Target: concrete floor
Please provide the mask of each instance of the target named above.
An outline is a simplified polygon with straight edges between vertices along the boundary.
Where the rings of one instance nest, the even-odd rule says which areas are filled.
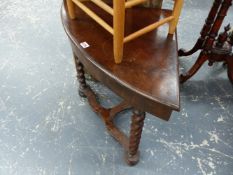
[[[205,65],[197,75],[181,86],[181,113],[174,112],[169,122],[165,122],[148,114],[146,120],[140,147],[141,157],[139,164],[133,167],[129,167],[122,161],[123,149],[113,138],[108,135],[100,119],[92,112],[85,99],[78,97],[75,67],[72,59],[70,46],[61,24],[59,11],[62,0],[9,0],[0,2],[0,115],[0,175],[95,175],[142,175],[225,175],[233,175],[233,88],[226,76],[226,71],[221,64],[215,64],[212,68]],[[197,39],[213,0],[186,0],[178,31],[180,47],[191,48]],[[100,99],[107,107],[121,101],[118,97],[101,84],[89,81],[91,85],[99,95]],[[187,58],[180,58],[180,71],[187,70],[196,58],[197,54]],[[120,118],[117,122],[120,128],[127,132],[129,125],[130,112],[126,112],[127,117]],[[231,8],[225,22],[225,26],[233,17],[233,9]],[[165,6],[171,6],[167,2]]]

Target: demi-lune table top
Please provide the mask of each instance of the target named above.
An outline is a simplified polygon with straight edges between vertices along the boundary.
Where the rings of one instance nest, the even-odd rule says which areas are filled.
[[[66,12],[66,7],[63,5],[61,13],[62,21],[66,32],[70,38],[73,50],[79,58],[88,72],[95,78],[104,84],[128,102],[133,106],[165,120],[168,120],[172,111],[174,110],[178,111],[180,107],[179,90],[179,77],[178,66],[177,43],[177,38],[175,33],[174,36],[167,34],[168,25],[164,25],[153,31],[125,44],[124,49],[123,61],[119,64],[114,64],[113,51],[113,40],[112,36],[93,20],[83,12],[77,8],[77,19],[73,20],[69,19]],[[126,10],[126,18],[125,35],[129,34],[147,25],[172,14],[169,10],[162,10],[146,9],[138,7]],[[112,16],[104,12],[100,9],[90,4],[90,8],[92,9],[108,23],[112,26]]]

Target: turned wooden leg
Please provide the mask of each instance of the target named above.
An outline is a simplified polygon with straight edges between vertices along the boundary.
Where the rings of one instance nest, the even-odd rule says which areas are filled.
[[[77,56],[74,56],[75,63],[76,67],[77,74],[77,78],[79,82],[79,95],[82,97],[86,97],[86,95],[84,93],[84,89],[86,89],[88,87],[86,83],[85,74],[83,64],[79,61]]]
[[[206,37],[211,29],[212,25],[214,21],[220,6],[222,2],[222,0],[215,0],[212,7],[210,11],[203,27],[201,31],[201,35],[200,37],[192,49],[188,51],[183,50],[185,49],[181,49],[178,51],[178,55],[181,56],[186,56],[191,55],[197,51],[198,50],[202,48],[204,42]]]
[[[228,77],[232,84],[233,84],[233,54],[231,55],[227,58],[227,63],[228,73]]]
[[[183,83],[193,76],[200,68],[204,63],[204,62],[208,60],[208,55],[204,54],[203,53],[202,51],[195,63],[187,73],[183,74],[180,75],[180,83]]]
[[[141,135],[143,128],[145,116],[145,112],[141,112],[137,110],[133,110],[133,114],[131,124],[130,134],[129,141],[129,146],[128,151],[126,155],[126,162],[130,165],[135,165],[139,160],[139,152],[138,150],[140,142],[141,136]]]
[[[197,42],[191,50],[187,51],[184,49],[179,49],[178,52],[178,56],[181,56],[179,57],[183,56],[187,56],[191,55],[200,49],[201,49],[204,41],[204,39],[200,38],[199,38]]]

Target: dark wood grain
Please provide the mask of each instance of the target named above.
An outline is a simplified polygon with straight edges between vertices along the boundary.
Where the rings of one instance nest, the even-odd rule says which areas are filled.
[[[92,108],[102,119],[108,131],[124,148],[126,153],[125,156],[126,161],[129,165],[133,165],[137,163],[139,159],[139,147],[143,126],[143,122],[145,118],[145,111],[164,120],[169,120],[173,110],[179,111],[180,107],[179,90],[178,56],[177,53],[177,40],[176,35],[167,35],[168,25],[164,25],[156,30],[125,44],[123,62],[115,65],[112,52],[113,40],[111,35],[103,29],[94,21],[77,8],[76,9],[77,20],[72,20],[67,17],[66,8],[67,7],[63,6],[61,12],[62,21],[66,32],[70,40],[75,60],[78,77],[80,95],[87,98],[89,103]],[[126,15],[126,35],[135,31],[162,18],[171,15],[171,11],[165,10],[159,10],[139,8],[128,9]],[[96,99],[96,95],[87,84],[84,75],[84,67],[94,78],[102,83],[123,98],[124,101],[112,108],[108,109],[100,105]],[[116,114],[129,108],[133,108],[132,122],[130,129],[130,136],[128,137],[119,129],[115,126],[114,121]],[[95,11],[102,18],[110,24],[112,23],[112,17],[102,11],[95,6],[89,5],[89,7]],[[87,48],[80,47],[82,42],[88,43],[91,46]]]
[[[139,159],[139,153],[138,149],[141,137],[143,127],[144,123],[145,116],[145,112],[142,112],[137,110],[133,110],[133,113],[131,121],[131,127],[129,141],[129,146],[128,150],[126,154],[126,159],[129,165],[133,165],[137,163]]]
[[[163,26],[158,29],[143,36],[133,41],[126,44],[124,50],[124,58],[122,63],[118,65],[114,63],[112,48],[112,37],[109,33],[105,31],[96,23],[81,11],[77,11],[79,17],[75,20],[70,20],[67,16],[64,8],[62,11],[62,17],[64,26],[67,33],[72,42],[71,42],[74,53],[79,56],[80,61],[84,64],[85,67],[93,77],[106,85],[120,96],[127,100],[133,106],[142,108],[142,110],[149,112],[163,119],[168,120],[173,109],[179,111],[179,92],[178,73],[177,48],[176,36],[167,35],[168,25]],[[127,17],[126,33],[132,32],[162,17],[169,16],[171,12],[169,11],[157,11],[150,9],[137,8],[134,10],[128,10]],[[100,13],[100,16],[110,23],[112,17],[105,13],[104,14]],[[80,45],[80,43],[86,41],[91,47],[84,49]],[[140,23],[136,23],[139,19]],[[98,9],[94,11],[99,12]]]

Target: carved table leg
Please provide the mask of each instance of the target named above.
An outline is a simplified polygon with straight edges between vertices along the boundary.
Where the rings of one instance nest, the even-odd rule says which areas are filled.
[[[117,106],[108,109],[101,106],[96,99],[96,95],[95,94],[87,84],[85,79],[83,65],[78,59],[76,55],[74,55],[75,63],[77,71],[77,75],[79,83],[79,92],[80,96],[85,97],[87,98],[90,105],[94,111],[95,112],[99,115],[104,122],[105,125],[109,133],[122,145],[126,152],[125,156],[126,162],[130,165],[135,165],[139,160],[139,152],[138,150],[140,142],[142,130],[143,128],[145,116],[145,112],[141,112],[137,110],[133,110],[133,114],[131,123],[130,136],[129,138],[120,130],[115,126],[114,121],[113,121],[116,116],[116,114],[127,109],[131,108],[129,104],[128,103],[124,101],[117,105]]]
[[[200,68],[204,63],[204,62],[208,60],[208,55],[204,54],[203,55],[203,51],[199,56],[195,63],[187,73],[183,74],[180,75],[180,83],[183,83],[193,76]]]
[[[231,55],[227,58],[228,73],[228,77],[232,84],[233,84],[233,54]]]
[[[204,41],[202,38],[199,38],[195,45],[194,46],[191,50],[187,51],[184,49],[183,48],[178,50],[178,56],[181,56],[179,57],[183,56],[187,56],[191,55],[197,51],[201,48]]]
[[[79,61],[77,56],[74,55],[74,58],[77,72],[77,76],[79,83],[79,95],[82,97],[86,97],[86,95],[84,93],[84,89],[86,89],[88,87],[86,83],[85,74],[83,64]]]
[[[140,142],[142,130],[143,128],[145,116],[145,113],[137,110],[133,110],[133,114],[131,124],[130,134],[129,141],[129,146],[128,151],[126,154],[126,162],[130,165],[135,165],[139,160],[139,152],[138,150]]]
[[[185,51],[184,49],[180,49],[178,52],[178,55],[181,56],[186,56],[191,55],[197,51],[197,50],[201,49],[205,40],[205,39],[209,32],[211,28],[218,11],[220,6],[222,2],[222,0],[215,0],[211,9],[204,25],[202,29],[200,38],[198,40],[194,46],[190,51]]]

